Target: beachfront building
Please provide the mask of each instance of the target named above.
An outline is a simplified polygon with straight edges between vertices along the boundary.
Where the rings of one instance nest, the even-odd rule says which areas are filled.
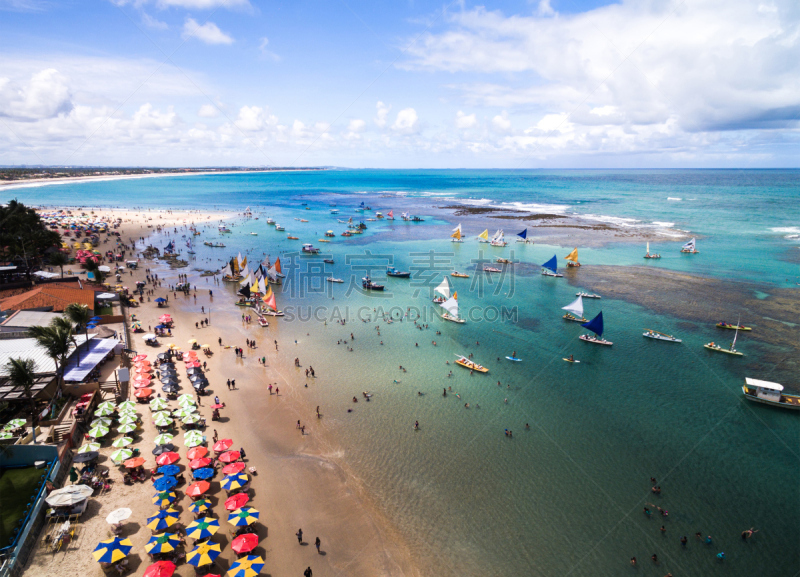
[[[77,283],[50,283],[41,285],[29,290],[20,290],[8,295],[0,295],[0,314],[21,310],[51,312],[63,312],[69,304],[78,303],[85,305],[93,312],[95,308],[95,291],[89,288],[82,287]]]

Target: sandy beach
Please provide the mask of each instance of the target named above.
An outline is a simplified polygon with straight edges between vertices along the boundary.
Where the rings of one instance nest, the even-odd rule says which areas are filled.
[[[399,537],[352,474],[340,467],[332,456],[340,451],[325,426],[325,407],[320,407],[322,418],[316,419],[314,388],[335,386],[334,379],[319,374],[306,388],[300,372],[291,370],[294,352],[276,351],[272,340],[280,340],[279,319],[272,319],[268,330],[255,323],[243,324],[230,296],[210,279],[188,268],[176,269],[143,260],[137,270],[123,278],[129,284],[145,279],[145,268],[158,275],[162,285],[150,299],[169,294],[169,304],[158,309],[153,301],[131,310],[145,327],[157,324],[159,316],[167,311],[174,319],[173,339],[163,339],[159,351],[145,346],[140,335],[133,335],[135,349],[153,359],[171,341],[188,350],[188,339],[211,344],[214,355],[207,360],[211,396],[204,396],[199,411],[209,424],[204,433],[210,440],[216,429],[220,438],[233,438],[234,448],[244,447],[248,466],[258,470],[251,487],[252,505],[262,513],[259,548],[254,552],[266,558],[265,573],[273,575],[299,575],[310,565],[316,575],[420,575]],[[108,458],[114,448],[103,447],[100,464],[109,467],[114,481],[112,491],[92,501],[76,541],[67,549],[53,555],[38,548],[29,560],[26,575],[74,575],[95,564],[90,551],[109,533],[105,517],[121,505],[133,509],[133,516],[126,523],[124,534],[134,542],[131,558],[132,575],[141,575],[150,563],[143,549],[152,532],[146,528],[146,518],[157,511],[150,499],[155,492],[150,483],[123,485],[121,472]],[[191,223],[215,222],[227,215],[158,211],[145,212],[97,210],[95,215],[122,218],[122,239],[147,237],[156,224],[175,228]],[[225,523],[224,491],[212,489],[210,493],[215,502],[213,515],[220,518],[224,527],[215,540],[224,545],[216,566],[224,574],[236,555],[229,547],[231,527]],[[148,405],[139,406],[145,426],[134,447],[140,447],[148,469],[154,465],[152,451],[155,432]],[[179,273],[188,274],[191,285],[196,285],[196,297],[172,293],[166,288],[175,282]],[[215,394],[227,404],[220,422],[212,422],[208,407]],[[184,526],[193,520],[181,488],[178,504]],[[176,574],[187,576],[195,574],[192,566],[181,565]],[[197,329],[194,323],[211,315],[209,327]],[[302,527],[306,544],[299,547],[295,534]],[[245,348],[244,357],[239,359],[228,345]],[[280,389],[280,395],[268,394],[267,387],[272,382]],[[317,554],[312,542],[317,536],[322,540],[321,553]],[[227,391],[225,381],[234,378],[237,390]],[[180,465],[189,465],[179,441]],[[259,348],[247,349],[245,339],[255,339]],[[303,436],[295,426],[298,420],[307,426]],[[189,383],[181,373],[181,382],[185,393]],[[257,361],[266,355],[266,367]]]

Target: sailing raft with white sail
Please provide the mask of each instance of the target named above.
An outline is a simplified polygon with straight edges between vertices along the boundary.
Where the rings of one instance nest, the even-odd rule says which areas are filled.
[[[495,234],[491,241],[490,240],[490,245],[493,246],[505,247],[507,244],[504,238],[504,231],[500,228]]]
[[[578,296],[576,300],[561,309],[568,311],[562,318],[569,321],[579,322],[583,323],[587,322],[587,319],[583,318],[583,308],[582,297]]]
[[[586,342],[609,346],[613,345],[613,343],[602,338],[602,336],[604,329],[602,310],[597,316],[590,321],[581,325],[582,327],[586,328],[596,334],[594,336],[586,334],[578,336],[580,339]]]
[[[458,314],[458,309],[457,292],[453,296],[440,305],[446,312],[442,314],[441,318],[452,322],[461,324],[465,323],[465,319],[461,319]]]
[[[683,246],[680,252],[685,253],[696,254],[700,252],[696,250],[696,240],[697,239],[693,238]]]
[[[652,254],[650,253],[649,240],[647,243],[646,256],[645,254],[644,258],[649,259],[659,259],[661,258],[660,254]]]
[[[451,296],[451,288],[447,277],[444,277],[442,282],[433,290],[443,296],[438,296],[433,298],[432,302],[437,304],[441,304],[447,301]]]

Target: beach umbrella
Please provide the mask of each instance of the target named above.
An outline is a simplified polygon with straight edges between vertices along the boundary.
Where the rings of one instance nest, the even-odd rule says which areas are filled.
[[[159,379],[162,384],[169,385],[174,385],[178,383],[178,379],[174,376],[163,376]]]
[[[205,376],[201,373],[190,373],[188,377],[191,382],[200,381],[205,379]]]
[[[171,491],[162,491],[155,494],[152,499],[153,504],[160,508],[170,504],[177,499],[176,493]]]
[[[188,394],[184,394],[178,397],[178,403],[182,406],[189,405],[196,406],[196,401],[194,395]]]
[[[233,511],[239,509],[245,505],[249,501],[250,497],[247,493],[239,493],[234,495],[233,495],[226,500],[224,504],[226,510]]]
[[[187,563],[199,567],[212,564],[216,558],[220,555],[221,547],[219,543],[207,542],[199,544],[191,551],[187,554],[186,559]]]
[[[198,368],[202,365],[197,361],[191,361],[185,365],[188,368]]]
[[[206,492],[210,488],[210,484],[206,481],[196,481],[189,486],[185,491],[187,496],[193,497],[200,496]]]
[[[206,379],[202,381],[192,383],[192,386],[196,389],[194,390],[201,391],[205,389],[205,388],[209,386],[209,383]]]
[[[77,454],[73,459],[73,463],[79,463],[88,462],[93,460],[99,457],[99,452],[95,451],[89,451]]]
[[[156,461],[159,466],[169,465],[173,464],[179,460],[179,454],[175,452],[167,452],[162,454],[157,457]]]
[[[157,303],[164,303],[167,301],[164,298],[160,297],[159,297],[155,299],[156,304]]]
[[[246,533],[235,538],[230,546],[236,553],[241,554],[251,552],[258,544],[258,535],[251,533]]]
[[[138,398],[145,398],[150,396],[153,394],[153,390],[149,388],[140,388],[134,392],[134,396]]]
[[[102,426],[97,426],[93,428],[88,432],[88,436],[95,438],[101,438],[109,433],[109,428]]]
[[[93,494],[94,490],[90,487],[86,485],[78,484],[80,485],[71,485],[52,491],[45,499],[48,505],[55,507],[60,506],[73,506],[85,500]]]
[[[214,404],[209,408],[216,409],[220,409],[225,408],[225,405],[221,404]]]
[[[227,475],[231,475],[236,474],[244,470],[246,466],[244,462],[239,461],[237,462],[231,463],[222,468],[223,474]]]
[[[215,472],[213,468],[205,467],[207,468],[201,468],[193,471],[193,478],[196,479],[205,480],[209,479],[214,476]]]
[[[134,421],[138,421],[139,417],[138,413],[134,409],[128,408],[119,412],[119,422],[123,422],[123,419],[130,418],[134,419]]]
[[[150,402],[150,406],[151,410],[160,411],[164,409],[168,406],[168,402],[166,400],[159,397],[154,399]]]
[[[197,459],[193,460],[189,463],[190,469],[200,469],[209,466],[213,461],[209,458],[199,458]]]
[[[152,555],[172,552],[181,545],[181,541],[177,534],[164,533],[163,534],[151,536],[149,541],[145,545],[145,550],[148,554]]]
[[[220,452],[227,451],[231,447],[233,443],[232,439],[219,439],[213,446],[213,450],[216,452]]]
[[[176,486],[178,482],[176,478],[172,476],[165,476],[156,480],[153,485],[156,490],[161,491],[166,491],[171,489]]]
[[[189,414],[193,413],[197,410],[196,406],[192,405],[188,405],[175,410],[172,413],[173,416],[181,418]]]
[[[199,459],[205,457],[208,453],[208,449],[205,447],[195,447],[187,451],[187,458],[191,460]]]
[[[100,443],[94,442],[89,443],[85,444],[79,448],[77,452],[80,453],[93,452],[97,452],[100,447]]]
[[[125,424],[117,427],[118,432],[123,433],[123,434],[130,433],[136,430],[137,426],[134,424]]]
[[[123,417],[119,419],[118,423],[121,425],[131,424],[135,424],[138,420],[137,417],[127,414],[123,416]]]
[[[195,539],[204,539],[213,535],[220,529],[219,520],[209,517],[204,517],[194,521],[186,528],[186,536]]]
[[[110,539],[102,541],[98,544],[93,553],[94,558],[99,562],[104,563],[114,563],[126,557],[130,552],[133,546],[132,542],[126,538],[115,537]]]
[[[191,414],[187,415],[182,418],[182,422],[185,424],[193,424],[199,422],[201,419],[199,415],[195,414]]]
[[[95,410],[94,415],[98,417],[101,417],[108,416],[114,413],[114,408],[104,407],[97,407],[99,408]]]
[[[187,447],[192,447],[201,445],[205,442],[205,438],[200,432],[196,431],[189,431],[184,434],[184,445]]]
[[[230,463],[236,461],[241,457],[241,453],[238,451],[228,451],[221,454],[218,458],[221,462]]]
[[[155,515],[147,519],[146,526],[153,531],[160,531],[168,528],[178,522],[180,513],[174,509],[170,508],[161,510]]]
[[[160,445],[162,445],[170,443],[173,439],[173,435],[164,433],[166,434],[161,434],[157,436],[154,440],[155,444]]]
[[[228,491],[234,490],[240,488],[249,482],[249,476],[244,473],[238,473],[236,474],[227,476],[222,480],[221,484],[222,488]]]
[[[246,556],[235,561],[226,575],[229,577],[255,577],[260,573],[264,565],[264,560],[259,556]]]
[[[130,459],[124,461],[123,466],[130,469],[136,468],[141,466],[145,463],[145,459],[141,457],[138,457]]]
[[[175,564],[169,561],[163,560],[150,565],[144,572],[143,577],[172,577],[176,568]]]
[[[162,386],[162,391],[166,392],[167,393],[177,393],[180,389],[180,387],[176,384],[166,384]]]
[[[197,343],[197,339],[192,339],[188,340],[188,342],[189,344],[193,344]]]
[[[168,427],[173,424],[173,420],[169,417],[159,416],[154,419],[154,424],[158,427]]]
[[[111,454],[111,459],[114,463],[119,464],[128,459],[132,456],[133,452],[132,450],[126,448],[119,449]]]
[[[119,523],[129,518],[132,514],[132,510],[128,508],[122,508],[112,511],[106,518],[107,523],[114,525]]]
[[[152,418],[154,419],[165,418],[169,420],[171,420],[172,419],[170,411],[166,410],[163,410],[152,413]]]
[[[147,355],[143,354],[139,354],[141,355],[138,355],[133,358],[133,362],[137,362],[146,360],[147,359]]]
[[[126,447],[132,443],[133,439],[129,437],[122,437],[120,438],[115,440],[112,444],[113,447],[117,448],[121,448]]]
[[[3,430],[4,431],[0,431],[0,440],[4,440],[13,438],[13,436],[9,431]]]
[[[152,382],[149,380],[140,380],[138,379],[134,381],[134,389],[138,389],[147,388],[151,386]]]
[[[98,408],[108,408],[112,409],[112,410],[116,408],[116,404],[114,402],[110,401],[104,401],[98,405]]]
[[[207,499],[199,499],[194,501],[190,506],[190,511],[195,514],[203,512],[207,510],[211,507],[211,502]]]
[[[180,471],[180,467],[176,465],[173,464],[169,465],[162,465],[157,469],[157,473],[158,473],[170,476],[176,476]]]
[[[201,346],[203,349],[210,348],[210,345],[208,344],[202,344]]]
[[[119,404],[118,407],[119,410],[123,411],[127,409],[136,409],[136,403],[132,401],[128,400]]]
[[[164,361],[168,359],[169,357],[170,356],[166,353],[159,353],[157,356],[157,357],[160,361]]]
[[[101,426],[106,427],[110,427],[112,423],[111,419],[107,417],[101,417],[93,420],[90,424],[90,428]]]
[[[158,445],[153,449],[152,454],[157,456],[168,452],[172,452],[175,450],[175,446],[170,443],[166,443],[168,444]]]

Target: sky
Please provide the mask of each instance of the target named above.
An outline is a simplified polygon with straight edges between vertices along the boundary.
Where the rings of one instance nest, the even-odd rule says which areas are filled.
[[[0,0],[0,165],[201,166],[337,166],[359,168],[497,168],[798,167],[800,163],[800,4],[795,0],[549,0],[492,2],[401,0],[258,1],[254,0]]]

